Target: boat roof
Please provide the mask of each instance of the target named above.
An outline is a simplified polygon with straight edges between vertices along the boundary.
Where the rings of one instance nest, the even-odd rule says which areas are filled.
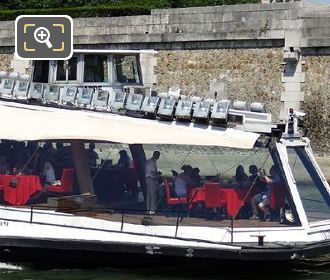
[[[94,141],[106,141],[130,144],[164,144],[195,145],[216,146],[246,149],[252,149],[260,135],[257,133],[243,131],[232,128],[226,128],[189,122],[185,123],[173,121],[172,122],[137,118],[115,114],[94,111],[80,110],[73,110],[4,101],[0,101],[0,119],[2,120],[1,139],[16,140],[24,141],[27,140],[67,140],[80,139]]]

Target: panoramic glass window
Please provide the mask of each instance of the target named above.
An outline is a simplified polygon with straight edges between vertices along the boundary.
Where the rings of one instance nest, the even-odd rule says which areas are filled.
[[[56,78],[57,81],[71,81],[69,80],[76,81],[77,79],[77,61],[78,61],[77,57],[72,57],[70,60],[66,61],[57,61],[57,65]]]
[[[35,61],[34,63],[33,82],[48,83],[49,69],[49,61],[43,61],[39,60],[41,61]]]
[[[90,55],[85,55],[84,58],[84,82],[108,82],[108,55],[104,54],[92,54]]]
[[[140,84],[141,82],[139,72],[138,64],[136,55],[114,55],[114,59],[116,74],[116,82],[122,83],[133,84]]]
[[[305,147],[296,147],[294,148],[288,148],[288,153],[289,163],[301,198],[302,202],[304,208],[309,222],[313,222],[322,220],[329,219],[330,215],[330,200],[329,195],[326,190],[314,167],[308,157],[304,148]]]

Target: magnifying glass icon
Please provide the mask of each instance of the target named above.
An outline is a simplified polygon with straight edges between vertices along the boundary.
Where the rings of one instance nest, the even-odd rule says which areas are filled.
[[[48,48],[52,48],[52,45],[49,39],[50,37],[50,33],[48,29],[44,27],[38,27],[34,32],[34,39],[39,43],[44,43],[46,44]]]

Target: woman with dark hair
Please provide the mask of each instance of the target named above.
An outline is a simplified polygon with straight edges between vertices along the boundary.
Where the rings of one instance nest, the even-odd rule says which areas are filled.
[[[237,188],[241,188],[248,187],[250,186],[251,182],[247,174],[245,173],[244,168],[242,165],[238,165],[236,169],[236,172],[234,178],[233,176],[233,181],[231,185],[231,187]]]
[[[128,155],[126,151],[127,150],[120,150],[119,153],[119,159],[117,163],[118,166],[123,168],[127,169],[132,167],[132,161]]]

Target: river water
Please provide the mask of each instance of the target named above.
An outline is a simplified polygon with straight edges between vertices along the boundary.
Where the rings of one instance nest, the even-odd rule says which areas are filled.
[[[239,267],[235,269],[229,269],[213,267],[212,269],[207,269],[196,267],[183,270],[177,267],[175,268],[155,268],[129,270],[109,268],[101,268],[85,269],[81,268],[59,269],[34,269],[27,267],[8,264],[0,263],[0,279],[9,280],[38,280],[45,279],[50,280],[54,279],[73,280],[78,279],[87,280],[105,280],[107,279],[116,280],[185,280],[200,279],[205,280],[212,279],[225,280],[229,279],[252,280],[302,280],[308,279],[315,280],[326,280],[330,279],[330,260],[312,265],[299,265],[299,267],[282,269],[274,264],[273,268],[267,271],[260,269],[260,272],[255,266],[254,269],[241,271]]]

